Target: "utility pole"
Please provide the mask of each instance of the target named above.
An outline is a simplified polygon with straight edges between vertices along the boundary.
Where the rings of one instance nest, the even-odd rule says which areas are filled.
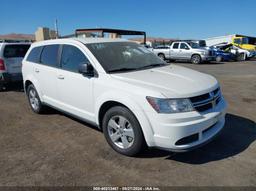
[[[55,23],[55,29],[56,35],[56,39],[60,38],[59,37],[58,24],[58,20],[56,18]]]

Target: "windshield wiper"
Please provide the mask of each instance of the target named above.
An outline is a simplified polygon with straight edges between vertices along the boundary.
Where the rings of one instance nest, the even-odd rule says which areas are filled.
[[[143,69],[157,67],[162,66],[166,66],[170,64],[163,63],[159,63],[157,64],[152,64],[141,67],[138,69]]]
[[[119,68],[117,69],[109,70],[108,72],[112,73],[113,72],[122,72],[135,70],[138,68]]]

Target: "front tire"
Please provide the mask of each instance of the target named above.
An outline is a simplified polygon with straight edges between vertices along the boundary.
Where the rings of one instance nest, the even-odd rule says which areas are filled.
[[[216,59],[217,62],[222,62],[222,57],[221,56],[217,56]]]
[[[31,108],[35,113],[39,114],[43,113],[44,109],[44,108],[43,104],[42,104],[38,94],[33,84],[30,84],[27,89],[27,95],[29,103]]]
[[[120,106],[115,106],[107,111],[103,119],[102,128],[103,126],[103,132],[106,139],[109,145],[116,151],[124,155],[130,156],[134,156],[138,154],[146,146],[142,130],[138,121],[132,112],[128,109],[124,107]]]
[[[201,62],[201,56],[196,54],[191,57],[191,62],[194,64],[200,64]]]

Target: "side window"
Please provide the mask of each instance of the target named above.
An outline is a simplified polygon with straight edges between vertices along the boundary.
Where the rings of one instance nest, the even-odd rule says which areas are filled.
[[[42,47],[36,47],[32,49],[29,54],[27,58],[27,62],[28,61],[36,63],[39,63],[40,59],[40,55],[42,50]]]
[[[41,64],[49,66],[56,67],[58,66],[58,57],[59,45],[47,45],[43,48],[41,56]]]
[[[173,49],[178,49],[179,45],[179,43],[175,43],[174,42]]]
[[[234,39],[234,43],[239,44],[241,44],[241,39],[237,38],[239,39]]]
[[[78,72],[78,67],[80,64],[84,64],[88,62],[88,60],[84,54],[77,48],[73,46],[69,45],[64,45],[62,51],[61,61],[61,65],[62,69],[74,72]]]
[[[181,43],[180,48],[181,49],[189,49],[189,48],[185,43]]]

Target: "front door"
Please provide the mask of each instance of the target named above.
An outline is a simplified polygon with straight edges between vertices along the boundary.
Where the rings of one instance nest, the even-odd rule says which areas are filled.
[[[91,121],[95,120],[94,116],[93,107],[93,82],[94,78],[92,77],[85,76],[79,73],[78,70],[79,65],[84,64],[89,62],[83,51],[78,47],[71,45],[62,45],[62,52],[60,61],[60,65],[61,69],[58,71],[57,78],[58,94],[61,106],[62,109],[66,111],[75,115]]]
[[[191,56],[191,51],[189,47],[186,43],[180,43],[179,56],[180,58],[186,60],[190,60]]]
[[[174,43],[172,46],[171,50],[170,51],[170,55],[171,59],[179,59],[179,44],[181,43]]]

